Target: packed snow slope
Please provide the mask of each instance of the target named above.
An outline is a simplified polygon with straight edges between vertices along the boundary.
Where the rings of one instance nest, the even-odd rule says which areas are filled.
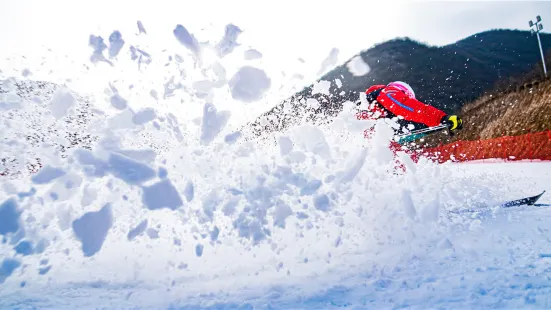
[[[207,309],[458,308],[549,308],[551,288],[548,272],[551,267],[550,211],[544,207],[498,208],[500,202],[538,193],[551,183],[550,163],[435,164],[424,160],[416,163],[400,152],[396,158],[387,147],[393,133],[386,122],[369,123],[355,120],[352,103],[328,126],[303,125],[261,139],[244,139],[245,133],[232,131],[231,120],[273,88],[266,71],[250,65],[238,67],[227,81],[222,56],[234,47],[231,26],[222,43],[216,44],[218,60],[206,63],[203,48],[181,24],[173,30],[177,41],[189,51],[184,56],[174,53],[165,67],[165,59],[155,63],[155,54],[133,46],[120,52],[125,43],[118,32],[111,35],[109,47],[97,37],[91,37],[93,70],[107,70],[93,77],[105,80],[101,92],[91,92],[87,108],[94,115],[82,123],[69,122],[80,110],[80,101],[68,87],[58,88],[47,98],[22,97],[8,80],[0,102],[3,115],[0,129],[2,158],[38,157],[43,165],[37,173],[21,173],[0,178],[0,309]],[[31,144],[24,133],[41,122],[54,136]],[[115,55],[127,57],[137,67],[122,79]],[[96,137],[83,146],[68,141],[68,133],[77,130]],[[157,77],[153,69],[170,71],[160,92],[150,88]],[[369,124],[377,129],[371,141],[363,138],[362,132]],[[397,161],[405,165],[407,171],[395,170]],[[474,208],[481,212],[463,212]],[[30,68],[37,75],[40,68]]]

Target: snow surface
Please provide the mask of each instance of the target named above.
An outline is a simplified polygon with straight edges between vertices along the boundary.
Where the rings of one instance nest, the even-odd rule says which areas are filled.
[[[392,130],[387,123],[357,121],[351,104],[327,126],[304,124],[258,139],[227,123],[237,115],[235,106],[261,99],[272,86],[266,70],[241,64],[227,74],[233,78],[226,82],[223,60],[195,62],[202,50],[196,36],[179,24],[170,35],[178,47],[172,58],[147,52],[129,36],[115,34],[108,47],[98,35],[89,36],[92,50],[91,66],[106,61],[108,71],[126,61],[135,69],[126,82],[103,74],[102,90],[85,100],[66,89],[47,85],[27,93],[19,91],[9,82],[3,82],[0,107],[10,113],[0,124],[2,158],[14,159],[8,175],[0,176],[0,308],[78,309],[115,308],[173,309],[259,309],[412,308],[416,309],[551,308],[549,276],[551,266],[549,193],[542,196],[542,207],[498,208],[501,202],[537,194],[551,184],[551,164],[547,162],[496,162],[465,164],[436,164],[423,159],[417,164],[403,154],[394,157],[388,148]],[[230,30],[226,31],[223,59],[244,55]],[[155,82],[139,80],[158,70],[167,76]],[[41,159],[36,173],[26,169],[28,159]],[[362,137],[366,126],[376,129],[371,140]],[[138,21],[139,39],[147,38],[144,28]],[[107,51],[118,55],[107,61],[103,53]],[[123,36],[129,47],[118,51]],[[406,166],[406,172],[396,168],[398,162]],[[319,83],[319,91],[324,92],[327,84]],[[207,80],[217,87],[202,87]],[[40,84],[24,83],[30,89]]]

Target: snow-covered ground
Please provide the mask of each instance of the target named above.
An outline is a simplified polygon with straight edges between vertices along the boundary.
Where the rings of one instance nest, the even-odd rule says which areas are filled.
[[[27,97],[17,90],[13,81],[4,82],[0,102],[1,118],[1,158],[16,158],[18,173],[0,178],[0,309],[73,309],[78,308],[209,309],[454,308],[549,308],[551,253],[549,223],[551,209],[544,207],[496,208],[501,202],[541,193],[551,182],[551,164],[544,162],[452,164],[436,164],[422,160],[416,164],[403,154],[397,156],[407,171],[395,170],[396,160],[387,146],[391,136],[387,124],[379,122],[372,140],[362,138],[367,122],[354,120],[350,103],[333,123],[322,128],[307,124],[261,139],[250,139],[232,122],[260,100],[267,107],[269,94],[282,86],[270,78],[270,72],[261,69],[261,52],[235,43],[240,29],[228,25],[223,39],[214,46],[202,43],[182,25],[174,27],[174,39],[184,51],[159,57],[136,46],[126,47],[123,34],[112,32],[107,46],[99,37],[90,37],[93,78],[105,81],[100,92],[92,92],[86,101],[64,87]],[[224,58],[238,53],[244,64],[228,74],[224,68]],[[43,166],[39,173],[29,174],[23,164],[38,156]],[[125,56],[134,68],[125,75],[115,69]],[[69,139],[76,132],[91,135],[83,143]],[[353,67],[358,75],[369,70],[356,62]],[[43,128],[48,130],[38,139],[28,139]],[[454,212],[474,208],[485,212]],[[139,23],[139,37],[147,32]],[[547,195],[540,202],[551,203]],[[40,68],[29,68],[36,75]]]
[[[177,147],[163,157],[150,160],[147,154],[114,148],[92,152],[78,149],[68,162],[54,162],[32,177],[2,181],[1,227],[4,240],[2,246],[1,308],[152,308],[323,309],[346,306],[354,308],[407,308],[548,307],[550,256],[549,209],[533,207],[494,210],[482,214],[448,212],[456,209],[492,207],[503,201],[535,194],[546,188],[551,180],[551,163],[499,163],[463,165],[421,163],[416,166],[409,162],[406,174],[391,174],[393,163],[383,147],[340,142],[330,132],[306,126],[278,139],[278,144],[259,146],[255,142],[228,144],[224,142],[199,148]],[[545,195],[541,202],[551,202]]]

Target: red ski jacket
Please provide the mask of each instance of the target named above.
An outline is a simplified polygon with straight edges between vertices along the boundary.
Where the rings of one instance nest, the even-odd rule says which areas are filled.
[[[446,113],[432,106],[423,103],[413,98],[411,98],[404,92],[397,87],[384,85],[375,85],[366,90],[366,94],[372,93],[373,91],[380,90],[376,100],[380,105],[370,102],[368,111],[361,111],[356,114],[358,119],[375,119],[388,117],[390,112],[391,116],[401,116],[407,121],[423,124],[430,127],[439,125]]]

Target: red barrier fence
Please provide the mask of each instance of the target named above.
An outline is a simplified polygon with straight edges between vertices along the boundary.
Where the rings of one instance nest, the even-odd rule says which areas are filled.
[[[423,150],[421,156],[427,157],[435,160],[440,163],[450,161],[459,162],[488,159],[521,160],[551,160],[551,131],[547,130],[542,132],[532,133],[516,136],[505,136],[493,139],[470,141],[459,141],[436,147]]]

